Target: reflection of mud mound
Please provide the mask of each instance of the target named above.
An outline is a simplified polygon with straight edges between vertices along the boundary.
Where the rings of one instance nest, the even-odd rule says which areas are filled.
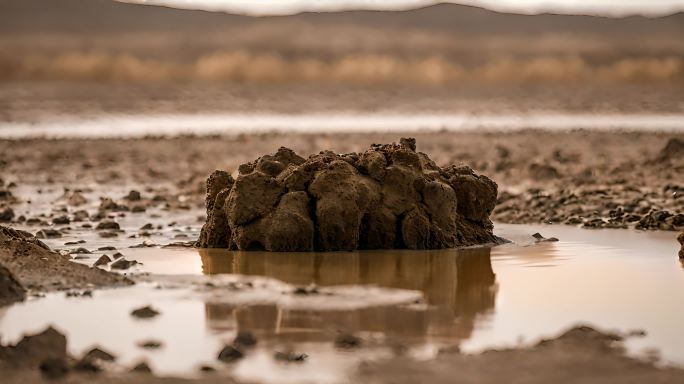
[[[497,242],[489,216],[496,203],[497,185],[487,177],[478,175],[468,166],[438,167],[426,154],[415,151],[415,139],[402,139],[401,145],[374,145],[364,153],[339,155],[326,150],[305,160],[287,148],[280,148],[276,154],[264,156],[251,163],[241,165],[237,181],[225,172],[215,171],[207,181],[207,220],[199,240],[199,246],[248,250],[291,251],[375,249],[437,249]]]
[[[315,284],[320,286],[341,285],[371,285],[423,292],[428,309],[424,310],[400,306],[373,307],[349,311],[325,311],[312,308],[305,310],[285,310],[273,305],[268,308],[260,305],[236,308],[223,304],[207,304],[207,317],[212,327],[245,329],[301,338],[303,334],[309,334],[311,338],[321,338],[315,331],[342,329],[385,333],[392,336],[422,337],[428,335],[467,339],[474,328],[476,316],[494,309],[496,290],[495,276],[492,270],[488,247],[471,249],[440,251],[390,251],[339,253],[308,252],[302,253],[241,252],[205,249],[200,250],[204,274],[234,274],[267,276],[295,285]]]

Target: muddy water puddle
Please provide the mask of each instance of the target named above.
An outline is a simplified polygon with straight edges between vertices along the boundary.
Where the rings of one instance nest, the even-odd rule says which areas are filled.
[[[121,367],[146,359],[158,375],[197,375],[200,365],[210,365],[239,379],[280,383],[319,382],[342,382],[360,362],[403,354],[427,360],[444,348],[457,348],[472,354],[486,349],[530,344],[582,322],[604,329],[624,331],[643,330],[646,336],[629,338],[626,345],[630,354],[644,356],[658,351],[665,363],[684,365],[684,334],[680,333],[684,318],[684,269],[676,258],[675,233],[622,230],[594,231],[562,226],[497,225],[497,233],[515,243],[493,248],[434,251],[379,251],[320,253],[235,252],[186,248],[127,248],[136,239],[87,239],[87,244],[105,241],[120,248],[127,258],[142,262],[132,274],[139,282],[133,287],[95,291],[92,297],[69,297],[57,292],[0,310],[0,332],[3,342],[16,342],[22,334],[38,331],[50,323],[68,335],[70,351],[78,357],[95,344],[116,354]],[[251,331],[258,339],[257,346],[238,363],[226,365],[215,360],[219,350],[240,331]],[[358,335],[362,341],[360,348],[340,349],[334,343],[341,333]],[[131,310],[151,303],[162,315],[146,320],[130,317]],[[274,358],[274,352],[305,353],[308,357],[304,363],[284,363]],[[553,243],[534,243],[531,234],[535,232],[561,239]],[[64,249],[67,238],[48,240],[50,246]],[[162,346],[151,350],[138,346],[146,341],[158,341]],[[98,251],[79,262],[92,263],[102,252]],[[198,230],[188,217],[187,231],[190,236]],[[88,236],[74,231],[73,238]]]

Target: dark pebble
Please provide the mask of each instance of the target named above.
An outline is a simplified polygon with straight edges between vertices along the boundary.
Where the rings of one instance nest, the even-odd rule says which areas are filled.
[[[220,352],[217,358],[221,361],[225,363],[231,363],[236,361],[244,357],[244,354],[238,349],[232,345],[228,345],[223,348]]]
[[[139,318],[147,319],[148,318],[152,318],[157,316],[161,313],[154,309],[150,306],[146,306],[133,310],[131,313],[132,316]]]

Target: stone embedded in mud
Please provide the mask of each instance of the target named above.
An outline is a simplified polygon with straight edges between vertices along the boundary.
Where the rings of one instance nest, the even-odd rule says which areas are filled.
[[[99,222],[97,226],[96,227],[97,230],[118,230],[120,229],[120,225],[116,222],[112,220],[104,220],[100,222]]]
[[[485,176],[478,175],[467,166],[438,167],[425,153],[416,152],[415,139],[402,139],[400,144],[374,145],[363,153],[338,155],[328,150],[304,159],[289,149],[281,147],[277,152],[240,166],[239,175],[235,180],[225,171],[214,171],[207,181],[207,219],[197,243],[198,247],[278,251],[326,251],[368,249],[437,249],[501,242],[492,232],[493,226],[489,218],[497,200],[497,184]]]
[[[11,207],[0,207],[0,222],[8,222],[12,221],[15,216],[15,214]]]
[[[49,359],[63,360],[67,358],[67,340],[65,336],[53,328],[49,327],[45,330],[38,334],[23,337],[10,351],[10,360],[20,365],[37,365]]]
[[[137,364],[132,368],[131,368],[130,372],[134,373],[151,374],[152,370],[146,362],[141,362]]]
[[[108,352],[105,351],[99,348],[95,347],[86,353],[83,357],[85,359],[93,360],[98,360],[112,362],[116,360],[116,357]]]
[[[234,346],[228,345],[223,348],[219,353],[217,359],[222,362],[227,363],[231,363],[241,359],[244,357],[244,353]]]
[[[26,295],[26,291],[9,270],[0,264],[0,307],[17,302],[23,301]]]
[[[146,306],[133,310],[131,313],[131,315],[137,318],[144,319],[148,319],[153,318],[159,315],[161,313],[150,306]]]

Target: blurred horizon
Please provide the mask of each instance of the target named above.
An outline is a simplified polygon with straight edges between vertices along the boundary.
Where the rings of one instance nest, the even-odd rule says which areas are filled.
[[[104,114],[263,112],[291,113],[357,111],[524,114],[529,111],[684,114],[684,13],[655,18],[640,17],[612,18],[576,15],[528,15],[505,13],[456,4],[438,4],[401,12],[379,11],[311,12],[279,17],[258,17],[127,3],[111,0],[0,0],[0,121],[32,121],[41,116]]]
[[[541,14],[548,13],[578,15],[591,15],[613,17],[623,17],[635,15],[642,15],[652,17],[668,15],[684,11],[684,0],[622,0],[618,2],[611,0],[594,0],[590,2],[578,0],[382,0],[330,0],[326,1],[310,0],[264,0],[260,1],[246,0],[116,0],[126,2],[168,6],[187,9],[198,9],[259,16],[280,15],[290,15],[303,12],[331,12],[349,10],[378,10],[383,11],[415,9],[438,4],[449,3],[479,7],[499,12],[525,14]]]

